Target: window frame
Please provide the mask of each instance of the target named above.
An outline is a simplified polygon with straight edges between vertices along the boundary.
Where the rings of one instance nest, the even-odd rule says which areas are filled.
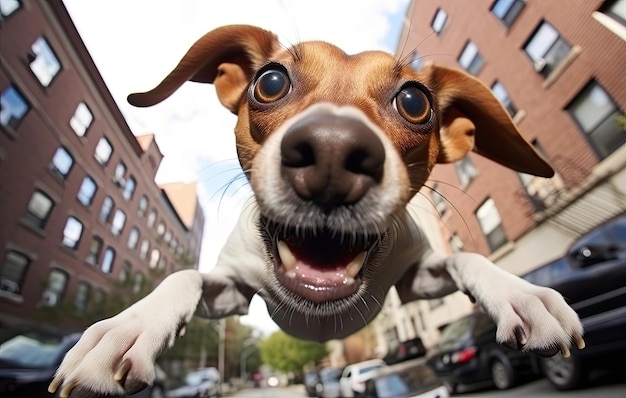
[[[111,159],[114,151],[114,148],[110,140],[106,137],[105,136],[101,136],[94,150],[94,158],[96,159],[97,163],[103,167],[107,166]],[[108,146],[110,150],[108,155],[106,159],[101,158],[100,154],[98,153],[98,149],[102,143],[106,143]]]
[[[9,119],[4,123],[0,118],[0,126],[5,129],[17,130],[19,126],[26,117],[31,109],[31,105],[22,92],[17,87],[15,84],[9,83],[2,91],[0,94],[0,100],[4,104],[9,104],[9,90],[17,100],[21,101],[23,109],[20,109],[21,115],[13,112],[17,109],[10,107],[4,108],[11,110],[11,113],[5,113],[5,115],[9,115]]]
[[[444,29],[446,25],[448,19],[448,15],[447,12],[440,7],[438,7],[431,21],[430,26],[437,36],[439,36]],[[436,21],[437,23],[438,21],[440,26],[437,29],[435,25]],[[443,21],[441,22],[440,16],[443,15]]]
[[[133,197],[137,187],[137,181],[133,175],[130,175],[126,180],[123,189],[122,194],[123,198],[127,201],[131,201]],[[128,189],[130,183],[132,185],[132,189]]]
[[[504,86],[500,80],[496,79],[491,86],[491,90],[494,95],[499,101],[507,111],[512,118],[519,112],[519,110],[513,101],[508,90]],[[497,94],[496,87],[502,90],[501,92],[505,94],[508,102],[501,98]]]
[[[15,14],[15,13],[23,7],[23,1],[21,0],[14,0],[14,2],[18,5],[7,13],[3,12],[1,8],[0,9],[0,21],[3,21]]]
[[[92,239],[87,256],[86,255],[85,261],[90,264],[96,266],[100,261],[100,257],[102,253],[102,250],[104,246],[104,242],[102,238],[97,235],[93,235]],[[94,253],[93,249],[94,242],[98,244],[97,249]]]
[[[625,115],[606,89],[595,79],[591,79],[588,83],[583,86],[566,106],[565,110],[573,121],[593,150],[597,157],[601,160],[605,159],[626,143],[626,133],[623,131],[617,134],[618,138],[621,133],[624,140],[611,152],[606,151],[599,144],[599,140],[593,139],[593,135],[612,118],[616,118],[620,115]],[[612,111],[608,112],[606,116],[596,123],[589,131],[585,128],[571,108],[582,99],[583,93],[588,93],[586,99],[591,97],[594,88],[599,88],[610,102],[613,107]],[[619,123],[617,121],[619,129]]]
[[[18,250],[7,250],[5,254],[1,269],[0,270],[0,291],[11,295],[22,296],[22,291],[24,287],[24,282],[32,261],[31,257],[24,253]],[[9,257],[12,254],[25,260],[23,264],[17,264],[12,261],[11,266],[16,267],[19,273],[18,277],[14,279],[9,277],[7,271],[8,264],[10,264]],[[8,284],[7,281],[13,283],[17,290],[12,290],[5,288]]]
[[[65,224],[63,230],[62,246],[68,249],[76,251],[79,248],[85,228],[84,224],[76,217],[72,216],[68,216]],[[65,243],[67,240],[72,238],[68,238],[67,231],[70,220],[74,220],[80,227],[80,231],[78,236],[71,246]]]
[[[115,236],[120,236],[123,232],[127,219],[127,217],[125,213],[120,207],[116,208],[111,223],[111,233]],[[123,218],[121,222],[121,225],[116,225],[117,220],[119,219],[117,215],[121,215]]]
[[[69,273],[59,268],[54,268],[49,271],[45,289],[42,294],[42,305],[49,307],[54,307],[58,305],[62,301],[67,289],[70,277]],[[63,286],[61,290],[51,289],[51,277],[53,274],[57,274],[63,277]],[[47,294],[55,294],[55,304],[49,305],[43,298]]]
[[[56,204],[52,197],[44,191],[40,189],[35,189],[32,194],[27,206],[25,217],[28,222],[33,225],[40,229],[44,229]],[[48,200],[50,205],[46,212],[45,216],[42,218],[35,214],[31,208],[31,205],[36,194],[40,194],[44,198]]]
[[[469,156],[466,156],[454,163],[455,172],[459,181],[460,188],[467,188],[476,177],[478,174],[478,170]],[[467,170],[466,165],[469,165],[473,171],[472,173],[466,173]]]
[[[78,313],[84,312],[88,307],[89,303],[90,295],[92,288],[91,284],[86,281],[82,280],[78,282],[74,299],[74,303],[75,309]],[[81,290],[84,286],[84,290],[82,293]]]
[[[478,45],[472,40],[467,40],[457,59],[458,64],[467,72],[473,75],[473,76],[477,76],[482,70],[485,64],[485,59],[481,54],[479,50]],[[462,59],[463,59],[470,46],[474,48],[475,52],[473,56],[467,66],[462,63]],[[474,63],[478,60],[477,64]]]
[[[28,63],[29,69],[40,85],[40,86],[47,90],[55,81],[63,69],[62,63],[58,55],[50,43],[50,42],[44,35],[40,35],[32,44],[26,58]],[[41,54],[49,51],[49,53],[45,55],[41,55],[44,60],[45,66],[46,67],[45,72],[53,75],[46,81],[42,81],[42,77],[36,69],[33,69],[33,65]],[[52,73],[50,68],[53,65],[47,65],[46,55],[52,55],[57,64],[56,69]],[[34,47],[38,42],[41,44],[45,44],[47,48],[42,51],[44,52],[36,53]]]
[[[94,117],[93,112],[89,106],[85,101],[80,101],[75,110],[69,122],[70,126],[74,132],[78,137],[85,137],[87,134],[94,121]],[[79,109],[83,109],[80,107],[82,106],[86,109],[88,113],[91,118],[89,123],[85,124],[79,114]],[[80,133],[77,128],[83,129]]]
[[[85,175],[82,181],[76,196],[77,200],[85,207],[90,207],[95,197],[98,190],[98,186],[95,180],[89,175]],[[92,190],[89,195],[82,190],[87,188],[84,187],[86,183],[90,183],[92,187]]]
[[[140,234],[139,228],[135,226],[134,226],[130,229],[127,241],[127,248],[131,250],[135,250],[138,246],[140,239],[141,235]],[[131,238],[133,237],[137,237],[133,239],[134,244],[131,245]]]
[[[536,72],[545,78],[547,78],[567,59],[573,48],[573,45],[567,41],[559,31],[550,23],[546,19],[542,19],[525,42],[522,49],[530,61]],[[556,38],[550,42],[550,44],[542,55],[536,60],[528,49],[539,36],[537,36],[544,26],[550,28],[556,34]],[[564,45],[568,46],[568,51],[563,56],[558,58],[557,62],[553,64],[545,61],[548,55],[559,46],[563,46]]]
[[[102,255],[101,266],[100,268],[102,272],[109,274],[113,273],[115,259],[117,254],[115,249],[111,246],[107,246]]]
[[[115,202],[113,198],[109,195],[106,195],[103,199],[102,203],[100,207],[99,216],[98,216],[100,221],[105,223],[105,224],[109,222],[113,213],[113,209],[115,208]],[[108,199],[110,201],[110,205],[105,217],[103,217],[104,212],[103,211],[103,210],[105,206],[105,201],[106,203]]]
[[[509,242],[506,232],[503,227],[502,218],[494,200],[490,197],[487,197],[476,209],[474,213],[479,225],[481,231],[489,249],[492,253],[498,250]],[[488,205],[493,208],[498,219],[498,223],[487,232],[486,227],[483,222],[487,217],[482,217],[478,214]],[[496,240],[499,234],[503,238]],[[489,218],[494,215],[488,214]],[[495,234],[496,238],[492,238]]]
[[[70,151],[66,147],[62,145],[57,148],[50,162],[50,170],[64,180],[67,180],[76,161]],[[55,162],[55,159],[59,156],[60,151],[64,152],[69,158],[71,162],[66,172],[64,174]]]
[[[509,5],[504,12],[502,17],[495,13],[494,10],[498,4],[503,4],[504,2],[510,0],[495,0],[492,4],[490,8],[490,12],[508,29],[512,26],[519,17],[522,12],[525,8],[526,2],[522,0],[511,0]],[[516,8],[515,6],[519,6]]]

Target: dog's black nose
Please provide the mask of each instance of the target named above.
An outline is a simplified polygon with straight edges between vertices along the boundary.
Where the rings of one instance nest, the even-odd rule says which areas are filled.
[[[284,135],[281,145],[282,175],[302,199],[312,201],[321,206],[329,207],[356,203],[365,195],[369,188],[382,180],[385,155],[383,144],[373,131],[363,122],[354,118],[329,115],[310,115],[295,123]]]

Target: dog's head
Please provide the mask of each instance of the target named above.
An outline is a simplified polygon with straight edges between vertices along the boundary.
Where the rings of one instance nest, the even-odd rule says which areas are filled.
[[[382,52],[366,52],[350,56],[326,42],[305,42],[288,49],[281,47],[273,33],[253,26],[235,25],[222,27],[208,33],[195,43],[173,71],[154,90],[129,96],[129,103],[139,106],[149,106],[164,100],[187,80],[214,84],[221,103],[238,117],[235,132],[240,163],[252,186],[260,211],[258,225],[265,242],[271,273],[270,288],[286,302],[297,303],[302,311],[319,314],[332,310],[333,305],[357,301],[380,270],[376,269],[393,228],[395,217],[424,184],[436,163],[456,162],[472,150],[507,167],[527,173],[548,177],[553,174],[552,169],[519,134],[506,111],[485,85],[463,71],[431,65],[416,73],[404,62]]]

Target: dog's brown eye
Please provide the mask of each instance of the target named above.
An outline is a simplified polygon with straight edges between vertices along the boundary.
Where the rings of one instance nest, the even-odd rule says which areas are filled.
[[[402,89],[396,96],[394,99],[394,106],[400,115],[409,122],[415,124],[425,123],[430,117],[431,111],[430,101],[424,92],[417,87],[407,86]]]
[[[287,75],[284,71],[273,69],[271,69],[264,72],[257,80],[254,87],[254,98],[262,103],[269,103],[274,102],[284,97],[289,91],[291,86],[290,81]]]

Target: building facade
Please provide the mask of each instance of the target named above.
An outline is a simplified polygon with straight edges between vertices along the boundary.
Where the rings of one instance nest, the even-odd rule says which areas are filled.
[[[149,290],[167,273],[185,267],[197,267],[202,239],[204,216],[198,202],[194,184],[167,184],[160,187],[153,181],[163,156],[152,134],[135,137],[115,103],[61,1],[14,1],[0,2],[0,325],[6,325],[31,321],[48,321],[70,329],[80,327],[106,313],[104,306],[114,301],[124,306],[121,295],[133,299]]]
[[[432,240],[443,240],[443,249],[451,252],[463,250],[481,253],[503,268],[517,274],[523,274],[563,254],[575,239],[590,229],[626,209],[626,80],[623,75],[626,64],[626,0],[557,1],[524,0],[478,0],[467,4],[452,0],[421,0],[410,3],[404,29],[398,44],[397,56],[408,56],[417,71],[427,62],[462,68],[478,78],[490,88],[508,112],[521,133],[554,167],[556,174],[550,180],[514,172],[474,153],[457,163],[436,166],[427,185],[434,188],[422,190],[440,220],[429,232]],[[424,320],[413,328],[429,343],[435,343],[439,329],[460,315],[452,308],[472,309],[456,294],[430,305],[419,304],[413,309],[399,308],[400,313],[409,311],[405,318]],[[390,327],[379,326],[379,341],[389,341]],[[400,323],[382,321],[395,329],[411,330]],[[389,309],[388,313],[396,316],[395,310]]]

